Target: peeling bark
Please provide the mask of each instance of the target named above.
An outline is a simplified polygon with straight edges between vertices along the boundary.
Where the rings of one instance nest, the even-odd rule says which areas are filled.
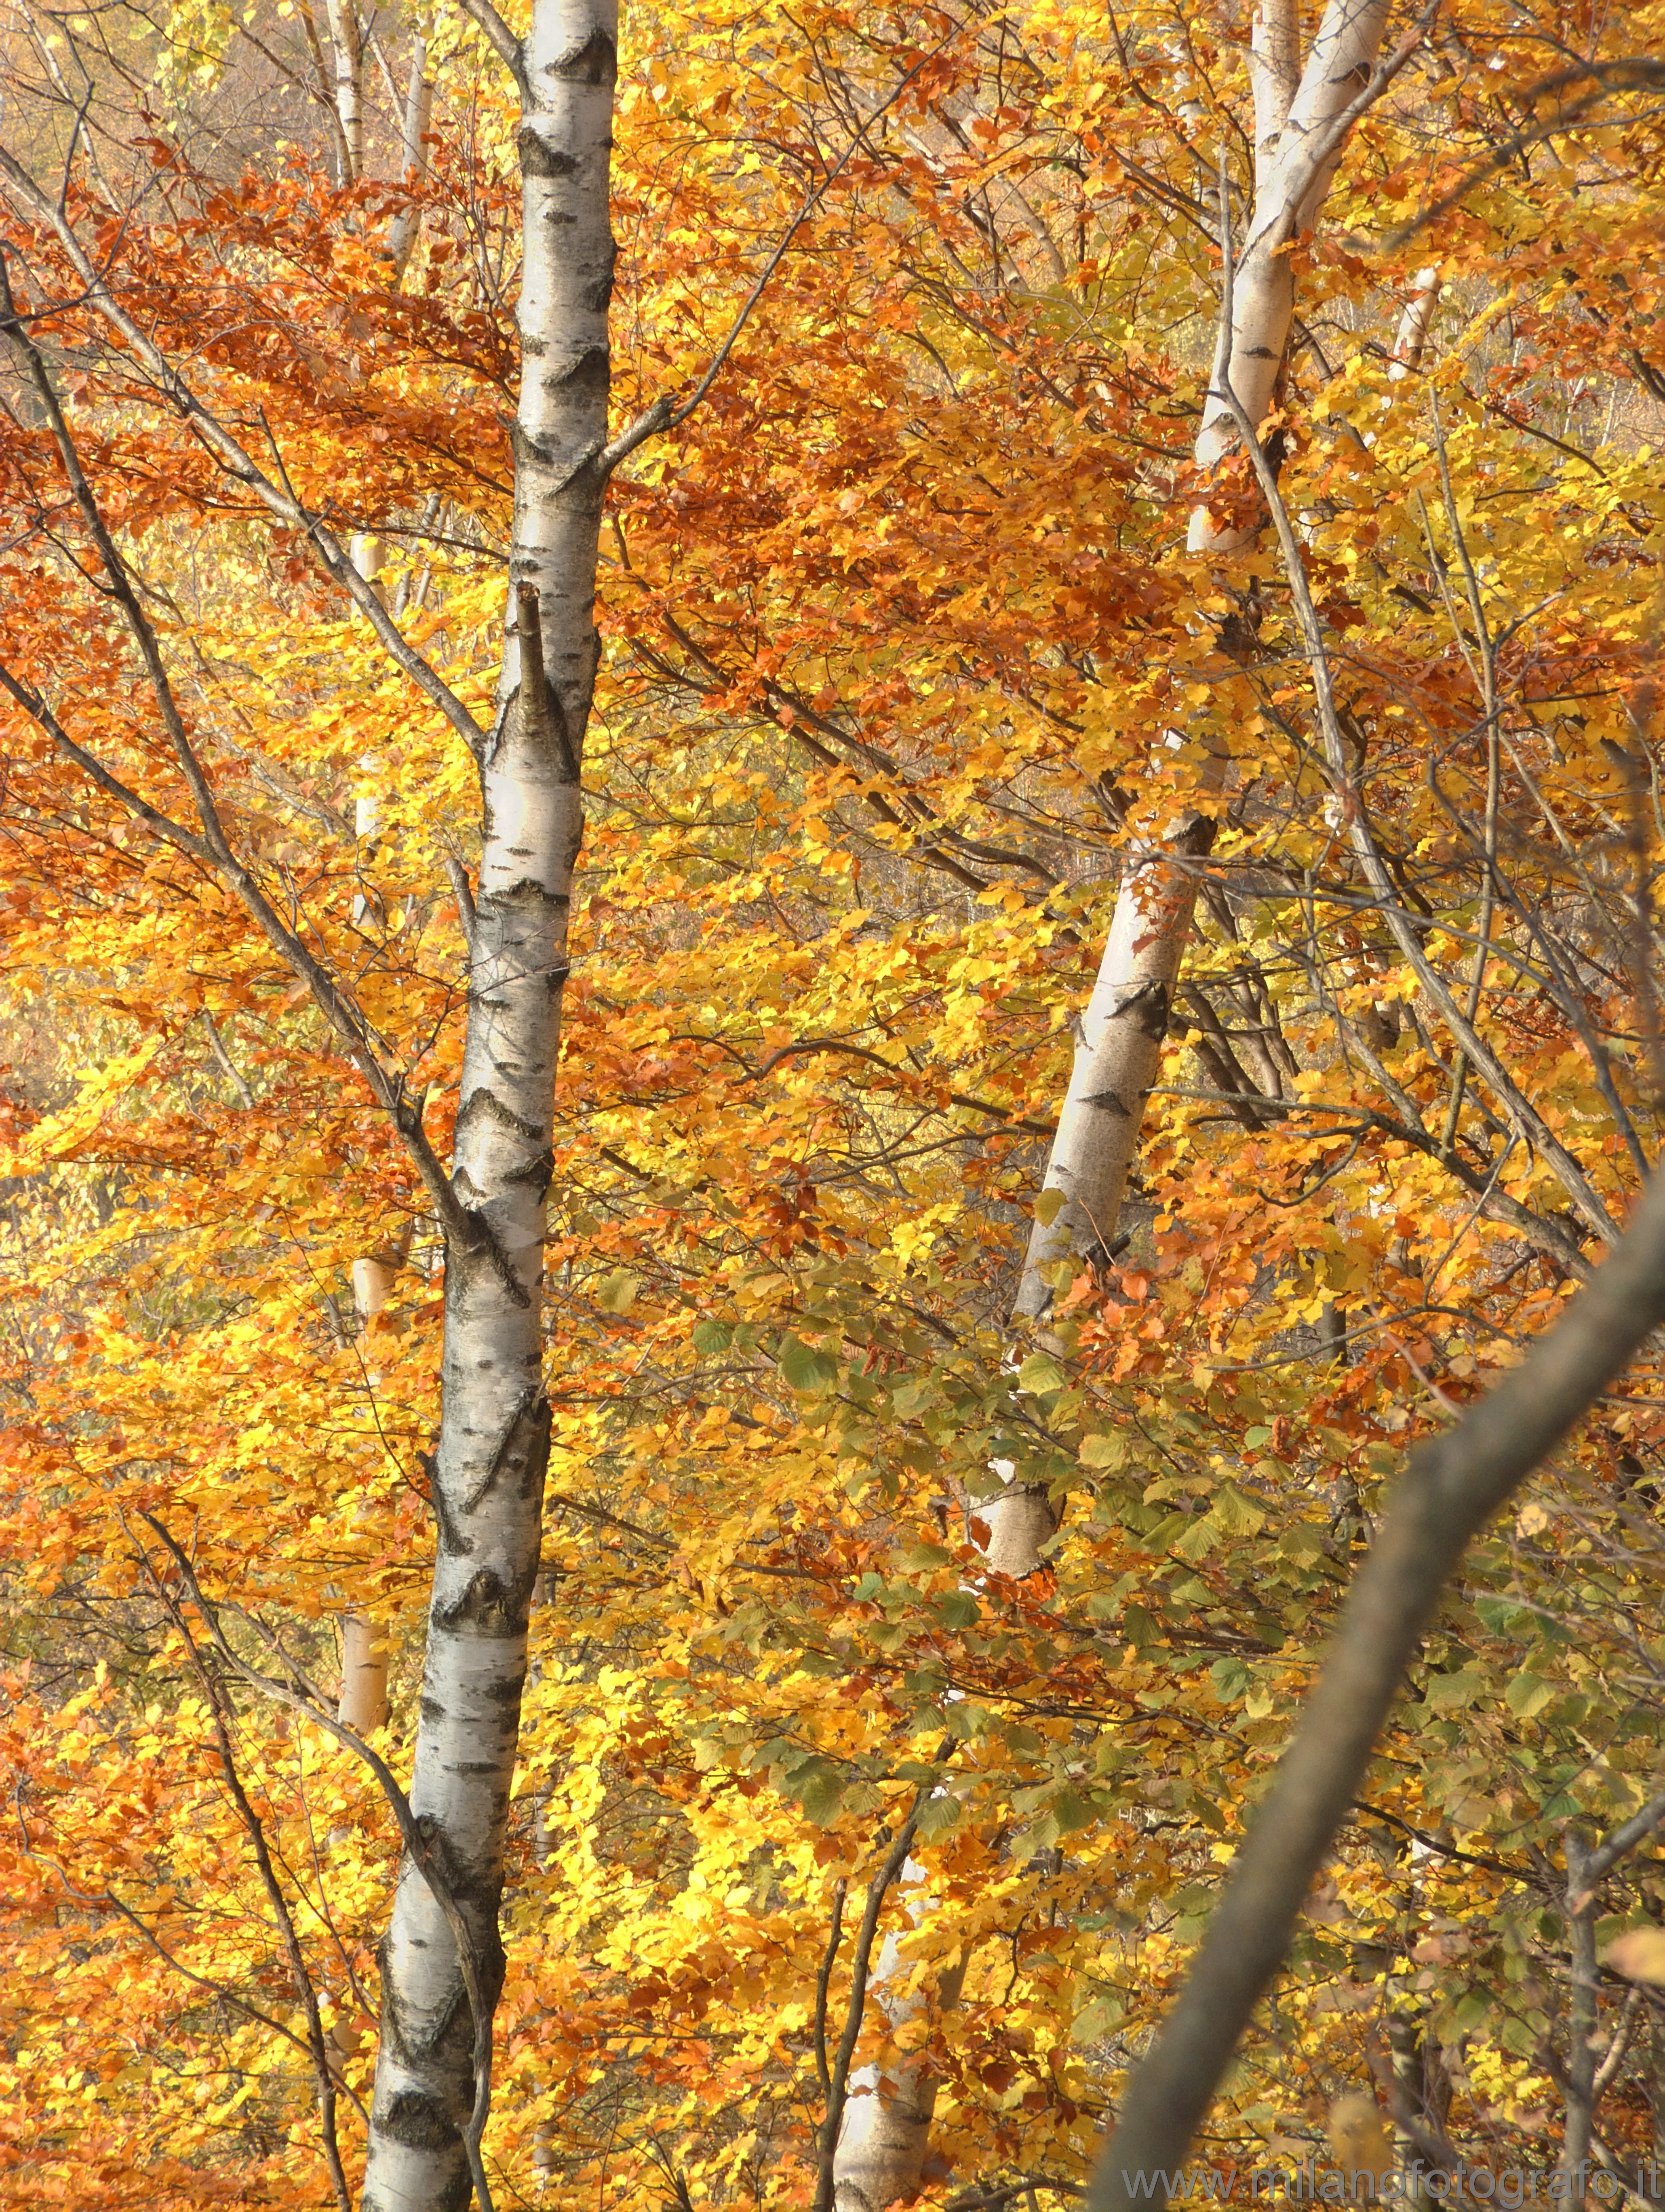
[[[482,2064],[504,1965],[497,1928],[550,1422],[542,1371],[542,1285],[556,1056],[572,884],[583,827],[579,770],[599,650],[593,607],[608,388],[607,313],[614,255],[608,203],[616,27],[615,8],[579,0],[537,0],[524,45],[499,44],[520,87],[524,264],[518,313],[524,372],[514,436],[516,501],[507,635],[496,716],[480,755],[484,832],[471,936],[469,1011],[452,1180],[469,1230],[448,1241],[441,1431],[433,1480],[438,1554],[409,1799],[427,1866],[407,1854],[383,1955],[383,2023],[364,2204],[377,2212],[460,2212],[479,2182],[478,2142],[489,2099]],[[462,1958],[438,1886],[466,1929],[469,1955]],[[475,2020],[469,1981],[487,2021]]]

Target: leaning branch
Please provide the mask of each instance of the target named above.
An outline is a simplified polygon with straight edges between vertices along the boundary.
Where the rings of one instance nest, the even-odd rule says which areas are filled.
[[[1128,2212],[1163,2203],[1166,2174],[1180,2166],[1252,2012],[1279,1969],[1311,1885],[1353,1803],[1419,1639],[1469,1540],[1534,1468],[1545,1461],[1665,1318],[1665,1177],[1655,1177],[1625,1233],[1565,1313],[1523,1362],[1461,1421],[1412,1453],[1377,1540],[1356,1577],[1340,1619],[1336,1642],[1249,1833],[1184,1986],[1154,2046],[1134,2075],[1089,2197],[1090,2212]],[[1297,542],[1252,423],[1226,380],[1224,392],[1278,529],[1337,778],[1355,827],[1355,848],[1370,852],[1341,745],[1323,642]]]

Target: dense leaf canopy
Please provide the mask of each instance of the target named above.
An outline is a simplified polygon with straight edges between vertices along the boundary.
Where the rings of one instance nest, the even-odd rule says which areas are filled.
[[[896,2033],[927,2041],[941,2080],[926,2202],[1080,2189],[1123,2072],[1181,1974],[1385,1486],[1418,1434],[1438,1426],[1521,1356],[1622,1225],[1658,1145],[1659,117],[1647,82],[1603,64],[1659,51],[1665,10],[1463,1],[1402,15],[1403,64],[1356,125],[1317,231],[1295,252],[1298,322],[1273,423],[1355,759],[1339,787],[1318,737],[1311,675],[1245,461],[1202,477],[1191,460],[1221,295],[1220,177],[1239,225],[1251,186],[1248,20],[1232,0],[788,9],[707,1],[627,19],[619,86],[615,404],[685,395],[733,338],[689,416],[615,478],[603,540],[605,638],[560,1088],[548,1267],[554,1413],[488,2162],[502,2203],[808,2207],[867,1886],[911,1810],[931,1910],[887,1898],[905,1978],[935,1997]],[[391,1664],[396,1771],[415,1723],[439,1389],[441,1241],[407,1147],[290,967],[197,854],[122,799],[182,822],[191,805],[58,448],[27,380],[10,368],[0,411],[0,2201],[83,2208],[330,2203],[313,2060],[319,2035],[342,2092],[335,2122],[350,2177],[397,1834],[373,1777],[348,1749],[227,1668],[294,1665],[332,1703],[348,1609],[368,1614]],[[474,766],[439,708],[397,666],[314,553],[228,471],[147,358],[116,341],[66,241],[265,469],[347,539],[400,633],[487,720],[502,644],[519,190],[511,89],[482,37],[443,9],[419,27],[436,89],[421,164],[403,167],[395,98],[413,26],[388,16],[360,173],[342,164],[315,82],[312,13],[182,3],[170,15],[19,15],[0,253],[133,578],[241,862],[361,1010],[441,1157],[450,1152],[465,996]],[[1368,1790],[1199,2154],[1225,2170],[1323,2156],[1326,2114],[1347,2092],[1396,2093],[1406,2124],[1469,2160],[1539,2169],[1553,2161],[1573,2031],[1569,1840],[1607,1834],[1658,1788],[1665,1761],[1660,1376],[1648,1360],[1474,1553],[1428,1634]],[[1065,1268],[1044,1342],[1007,1321],[1070,1045],[1129,863],[1200,816],[1196,925],[1117,1249]],[[1616,1970],[1605,1974],[1603,2155],[1629,2173],[1665,2127],[1665,2021]],[[1041,1572],[993,1572],[978,1541],[996,1461],[1061,1512]],[[1665,1865],[1648,1845],[1601,1893],[1599,1939],[1665,1913]],[[1246,533],[1237,550],[1188,554],[1199,500]],[[1360,808],[1397,890],[1369,882],[1347,838]],[[355,1315],[352,1267],[393,1268],[384,1308]],[[1407,359],[1402,318],[1421,300],[1429,335]]]

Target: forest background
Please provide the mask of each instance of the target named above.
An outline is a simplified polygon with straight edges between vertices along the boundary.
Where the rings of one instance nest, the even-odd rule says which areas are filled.
[[[1478,1],[1378,10],[1328,191],[1278,253],[1294,286],[1258,467],[1230,426],[1208,451],[1225,210],[1240,252],[1265,186],[1268,24],[1319,28],[1278,8],[1071,4],[632,13],[622,26],[614,130],[611,465],[543,1272],[549,1446],[513,1796],[489,2121],[433,2201],[866,2209],[849,2113],[902,2114],[923,2203],[1036,2209],[1078,2197],[1126,2069],[1180,1978],[1414,1439],[1442,1431],[1565,1309],[1632,1208],[1657,1146],[1660,11]],[[492,722],[523,430],[514,428],[525,164],[515,86],[490,9],[48,10],[17,0],[6,30],[0,895],[4,897],[4,1812],[0,1820],[0,2191],[5,2202],[325,2206],[356,2197],[431,1589],[445,1237],[464,1034],[483,908],[479,773],[465,727]],[[1462,2195],[1474,2173],[1565,2166],[1644,2202],[1665,2149],[1652,1803],[1665,1765],[1656,1358],[1648,1352],[1474,1549],[1420,1641],[1389,1733],[1195,2154],[1220,2173],[1420,2158]],[[1025,1262],[1117,900],[1159,880],[1183,974],[1120,1012],[1159,1054],[1125,1198]],[[208,801],[231,861],[166,826]]]

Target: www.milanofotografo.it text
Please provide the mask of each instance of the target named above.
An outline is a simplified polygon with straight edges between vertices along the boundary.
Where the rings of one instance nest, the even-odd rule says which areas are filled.
[[[1384,2172],[1316,2169],[1311,2160],[1296,2166],[1123,2170],[1121,2179],[1129,2197],[1154,2206],[1172,2203],[1346,2204],[1435,2203],[1492,2204],[1510,2212],[1531,2204],[1577,2205],[1588,2197],[1609,2203],[1634,2192],[1656,2201],[1660,2194],[1660,2172],[1653,2166],[1644,2167],[1630,2183],[1608,2169],[1584,2160],[1574,2168],[1463,2167],[1460,2170],[1425,2166],[1420,2162]]]

